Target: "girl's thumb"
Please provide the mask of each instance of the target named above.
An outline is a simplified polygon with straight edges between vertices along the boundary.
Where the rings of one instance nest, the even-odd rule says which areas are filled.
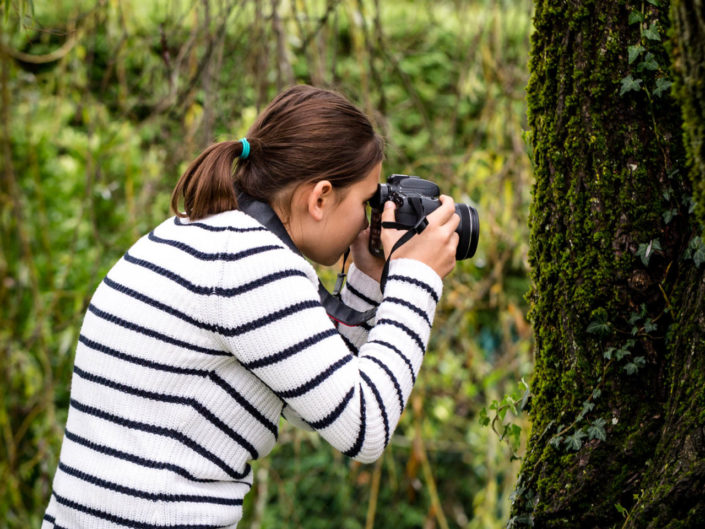
[[[382,213],[381,218],[383,222],[395,222],[395,214],[394,212],[396,208],[396,204],[393,201],[389,200],[384,203],[384,208]]]

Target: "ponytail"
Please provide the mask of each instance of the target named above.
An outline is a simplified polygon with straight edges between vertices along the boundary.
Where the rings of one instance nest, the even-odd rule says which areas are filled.
[[[230,210],[237,209],[237,198],[234,186],[233,165],[236,159],[241,156],[246,159],[245,149],[246,141],[229,141],[217,143],[210,146],[197,157],[189,166],[179,180],[172,193],[171,200],[171,208],[178,217],[187,217],[191,220],[198,220],[211,215]],[[183,196],[184,212],[179,211],[179,202]]]
[[[236,187],[256,199],[271,204],[274,200],[287,213],[291,200],[290,193],[300,184],[328,180],[335,188],[345,188],[365,178],[373,168],[383,160],[384,142],[363,112],[338,93],[305,85],[297,85],[283,91],[263,110],[247,133],[253,152],[250,158],[250,145],[246,139],[218,143],[210,146],[192,163],[181,177],[172,193],[171,206],[176,215],[196,220],[218,213],[238,208]],[[183,199],[184,212],[179,212],[179,203]]]

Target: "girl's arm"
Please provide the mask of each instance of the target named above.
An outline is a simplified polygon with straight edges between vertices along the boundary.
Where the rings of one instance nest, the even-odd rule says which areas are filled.
[[[310,265],[302,258],[286,250],[248,257],[248,270],[244,273],[242,260],[229,272],[230,263],[224,262],[223,278],[247,278],[251,281],[274,276],[281,278],[232,297],[218,296],[218,329],[222,339],[242,365],[258,377],[306,422],[342,453],[365,463],[378,458],[389,441],[406,403],[421,364],[430,332],[432,320],[442,287],[441,279],[431,268],[416,260],[396,259],[391,264],[385,295],[379,306],[375,324],[355,357],[319,303],[316,284],[312,279]]]

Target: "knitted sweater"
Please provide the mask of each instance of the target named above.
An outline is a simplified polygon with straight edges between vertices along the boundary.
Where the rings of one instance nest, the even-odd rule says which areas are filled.
[[[243,499],[253,483],[249,461],[269,454],[277,439],[279,416],[313,429],[344,454],[362,462],[375,461],[389,442],[420,368],[442,284],[439,276],[423,263],[403,258],[392,261],[383,299],[377,283],[352,266],[342,301],[361,311],[379,303],[375,322],[362,327],[337,329],[319,302],[315,269],[251,216],[232,210],[194,223],[173,217],[142,238],[112,268],[97,289],[88,308],[78,340],[67,423],[59,461],[42,529],[117,528],[234,528],[241,517]]]

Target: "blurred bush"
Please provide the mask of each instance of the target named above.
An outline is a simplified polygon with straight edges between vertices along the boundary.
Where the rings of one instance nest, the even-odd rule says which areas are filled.
[[[0,527],[38,527],[48,499],[66,417],[73,353],[84,310],[97,283],[132,242],[168,215],[169,192],[188,162],[209,142],[243,136],[259,110],[284,86],[302,82],[338,89],[366,110],[388,141],[385,171],[415,174],[437,181],[444,192],[478,207],[481,220],[480,246],[474,259],[460,263],[447,281],[422,373],[390,447],[376,465],[349,462],[315,436],[283,426],[279,445],[268,458],[255,464],[256,483],[246,502],[243,527],[456,527],[489,529],[505,525],[526,421],[508,414],[503,422],[516,424],[504,441],[480,422],[481,411],[520,389],[519,380],[531,371],[532,344],[523,295],[528,289],[526,252],[530,167],[524,140],[526,63],[531,19],[531,0],[384,1],[380,0],[204,0],[198,4],[185,0],[60,0],[50,3],[0,1],[0,171],[4,182],[0,190],[0,309],[3,382],[0,386]]]

